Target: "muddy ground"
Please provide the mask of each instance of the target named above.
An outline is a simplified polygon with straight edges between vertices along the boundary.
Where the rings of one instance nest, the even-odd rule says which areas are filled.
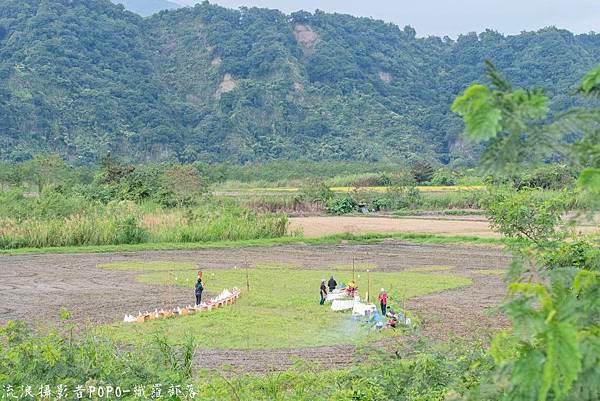
[[[81,325],[120,321],[124,314],[163,306],[169,303],[188,304],[194,301],[192,290],[140,284],[134,279],[140,272],[122,272],[98,269],[97,264],[131,260],[156,261],[183,261],[197,263],[204,268],[228,268],[249,263],[275,262],[295,265],[310,269],[351,263],[353,257],[356,263],[373,263],[383,270],[396,271],[417,268],[446,266],[453,269],[442,273],[470,277],[474,284],[467,288],[447,291],[408,300],[406,307],[417,314],[422,321],[418,334],[436,339],[446,339],[455,336],[470,338],[506,324],[504,318],[494,313],[493,309],[503,298],[505,286],[500,271],[506,269],[511,258],[500,248],[469,245],[417,245],[399,241],[386,241],[378,244],[364,245],[330,245],[318,246],[300,245],[256,248],[93,254],[0,256],[0,324],[12,319],[23,319],[35,325],[47,326],[57,323],[59,310],[62,306],[71,312],[75,321]],[[199,350],[197,358],[198,367],[214,368],[226,365],[253,371],[279,370],[291,366],[297,358],[326,367],[343,366],[362,357],[349,346],[335,346],[303,349],[261,350]]]

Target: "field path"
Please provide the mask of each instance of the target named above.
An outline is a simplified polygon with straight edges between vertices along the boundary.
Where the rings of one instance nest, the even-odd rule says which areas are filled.
[[[343,233],[361,234],[372,233],[419,233],[424,234],[476,236],[486,238],[499,238],[498,234],[492,231],[487,221],[482,217],[469,219],[459,218],[401,217],[403,218],[380,217],[335,216],[319,216],[315,217],[300,217],[290,218],[290,229],[295,230],[301,230],[305,237],[318,237]]]
[[[143,252],[104,254],[40,255],[0,256],[0,325],[11,319],[21,319],[40,326],[58,324],[58,312],[62,306],[72,313],[74,321],[81,325],[120,321],[124,314],[158,308],[166,304],[187,304],[193,301],[193,291],[179,288],[140,284],[134,278],[142,272],[125,272],[98,269],[97,264],[121,261],[181,261],[198,263],[205,269],[229,268],[242,265],[246,259],[252,263],[278,263],[316,269],[336,265],[350,265],[353,257],[357,263],[371,263],[381,270],[398,271],[410,269],[450,269],[443,274],[454,274],[471,278],[474,282],[473,286],[412,299],[407,302],[407,307],[418,315],[422,321],[420,335],[440,339],[455,335],[470,337],[504,325],[502,318],[490,313],[490,309],[501,301],[504,291],[501,273],[509,265],[510,257],[500,248],[469,245],[417,245],[399,241],[386,241],[377,244],[363,245],[325,245],[319,246],[297,245],[257,248]],[[349,346],[337,346],[297,349],[248,351],[244,350],[199,350],[197,361],[199,367],[214,368],[231,363],[239,368],[255,371],[278,370],[291,366],[297,357],[329,367],[346,365],[358,357]]]
[[[431,234],[449,236],[473,236],[485,238],[500,238],[499,234],[492,231],[486,218],[482,216],[468,215],[466,216],[418,216],[396,217],[368,216],[326,216],[294,217],[290,218],[290,230],[301,230],[305,237],[312,238],[336,234],[349,233],[357,235],[372,233],[406,233]],[[577,231],[584,234],[600,233],[600,225],[586,223],[578,226]]]

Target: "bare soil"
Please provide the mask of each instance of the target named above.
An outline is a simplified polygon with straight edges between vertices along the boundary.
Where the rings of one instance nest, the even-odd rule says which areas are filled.
[[[252,263],[284,263],[311,269],[351,263],[353,257],[357,263],[375,264],[379,269],[391,271],[444,266],[452,269],[442,273],[470,277],[474,284],[466,288],[447,291],[409,300],[406,306],[420,317],[421,323],[418,335],[436,339],[447,339],[455,336],[471,338],[505,325],[505,318],[490,311],[503,299],[505,285],[499,272],[507,268],[511,258],[502,248],[467,245],[417,245],[399,241],[385,241],[379,244],[363,245],[330,245],[316,246],[300,245],[256,248],[93,254],[0,256],[0,325],[11,319],[25,320],[37,326],[59,324],[58,314],[61,307],[68,309],[77,323],[84,327],[88,324],[108,323],[121,320],[125,313],[150,310],[172,304],[187,304],[193,302],[194,296],[191,290],[138,283],[135,278],[140,272],[127,272],[98,269],[97,264],[121,261],[177,261],[194,262],[207,269],[228,268],[242,265],[246,260]],[[280,370],[292,366],[298,358],[326,368],[344,366],[362,357],[351,346],[337,346],[296,349],[258,350],[198,350],[197,365],[202,368],[218,368],[230,364],[239,369],[254,371]]]
[[[357,216],[326,216],[294,217],[290,218],[290,227],[292,231],[301,230],[305,236],[310,238],[345,233],[357,234],[378,233],[411,233],[432,234],[448,236],[474,236],[486,238],[500,238],[500,235],[492,230],[487,219],[483,216],[467,215],[465,216],[411,216],[407,217]],[[600,233],[600,225],[587,221],[578,223],[576,231],[581,234]]]
[[[477,236],[487,238],[499,238],[498,234],[492,231],[487,220],[480,218],[473,218],[469,219],[459,218],[448,219],[444,218],[433,218],[413,217],[407,218],[340,216],[305,217],[290,218],[290,229],[295,230],[301,230],[306,237],[316,237],[344,233],[360,234],[373,233],[418,233],[454,236],[458,235],[471,236]]]

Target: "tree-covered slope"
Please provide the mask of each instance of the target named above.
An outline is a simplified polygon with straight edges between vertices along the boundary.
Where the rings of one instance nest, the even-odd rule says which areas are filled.
[[[181,7],[177,4],[166,0],[111,0],[117,4],[121,4],[128,10],[138,14],[145,17],[154,14],[163,10],[168,10],[177,8]]]
[[[553,28],[507,37],[494,32],[464,35],[455,41],[445,38],[416,38],[414,30],[368,19],[336,14],[299,12],[291,15],[264,9],[231,10],[206,3],[142,18],[104,0],[6,0],[0,6],[0,157],[22,159],[42,151],[57,151],[70,158],[90,162],[109,151],[121,157],[139,160],[221,160],[242,161],[286,158],[335,159],[377,161],[434,158],[445,162],[469,152],[457,139],[463,123],[448,110],[453,98],[472,82],[482,80],[483,60],[490,59],[519,85],[544,87],[555,99],[554,107],[560,110],[569,104],[567,97],[579,77],[600,59],[600,34],[578,35]]]

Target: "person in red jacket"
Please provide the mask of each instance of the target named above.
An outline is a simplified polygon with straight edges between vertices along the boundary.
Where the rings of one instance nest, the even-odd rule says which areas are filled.
[[[388,296],[384,289],[385,288],[381,288],[380,295],[379,293],[378,299],[380,303],[381,308],[382,316],[385,317],[387,312],[387,306]]]

